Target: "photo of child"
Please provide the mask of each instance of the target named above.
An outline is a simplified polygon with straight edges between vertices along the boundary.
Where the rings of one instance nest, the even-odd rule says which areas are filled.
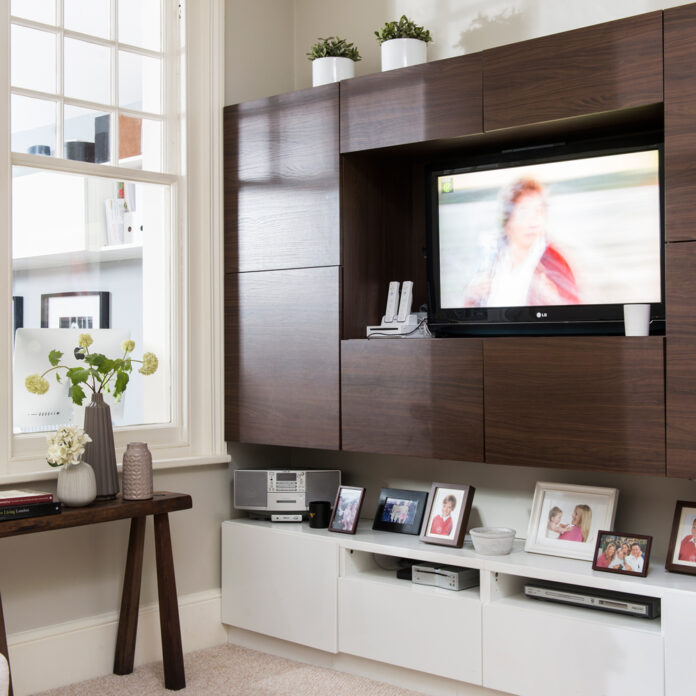
[[[459,548],[464,544],[464,539],[475,490],[474,486],[466,486],[454,484],[438,484],[434,483],[430,495],[430,504],[427,510],[427,517],[421,535],[421,541]]]
[[[337,496],[331,520],[329,524],[329,530],[348,533],[355,533],[357,526],[361,507],[365,491],[365,488],[340,486],[338,490]]]
[[[385,502],[384,506],[384,510],[382,514],[382,521],[400,524],[412,524],[415,518],[418,507],[418,501],[397,499],[388,497]]]
[[[570,528],[570,524],[564,524],[561,522],[563,511],[557,506],[553,506],[549,512],[546,535],[547,537],[556,539]]]

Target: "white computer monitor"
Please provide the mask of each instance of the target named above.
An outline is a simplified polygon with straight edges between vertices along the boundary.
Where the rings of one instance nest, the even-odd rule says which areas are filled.
[[[81,407],[74,405],[68,394],[69,382],[65,376],[65,370],[60,370],[62,383],[56,382],[55,371],[48,374],[49,391],[42,395],[30,393],[25,386],[25,378],[32,374],[41,374],[50,367],[48,357],[50,350],[60,350],[63,354],[60,363],[69,367],[84,366],[84,362],[74,357],[74,350],[78,345],[79,336],[85,331],[78,329],[18,328],[15,336],[13,376],[13,432],[20,433],[51,431],[63,425],[82,425],[84,418],[84,407],[89,403],[91,390],[85,389],[86,397]],[[89,352],[105,354],[110,358],[123,355],[122,342],[131,338],[129,329],[94,329],[89,331],[94,341]],[[123,418],[125,393],[119,402],[115,401],[110,393],[104,392],[105,402],[110,405],[113,423],[117,426]]]

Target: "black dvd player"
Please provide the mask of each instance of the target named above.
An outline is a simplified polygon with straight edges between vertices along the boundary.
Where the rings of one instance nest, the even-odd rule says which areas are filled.
[[[557,582],[531,581],[524,585],[524,594],[531,598],[618,613],[644,618],[653,619],[660,617],[660,598],[566,584]]]

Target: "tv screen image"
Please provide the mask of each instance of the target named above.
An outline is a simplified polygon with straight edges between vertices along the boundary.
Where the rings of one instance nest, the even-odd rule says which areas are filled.
[[[655,149],[502,166],[498,164],[432,173],[436,194],[433,240],[437,257],[435,280],[439,310],[570,306],[615,305],[662,302],[660,151]]]

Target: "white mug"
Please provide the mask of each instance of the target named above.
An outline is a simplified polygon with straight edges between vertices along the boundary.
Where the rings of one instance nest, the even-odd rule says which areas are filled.
[[[645,336],[649,335],[650,314],[650,304],[625,304],[623,308],[624,310],[624,327],[626,336]]]

